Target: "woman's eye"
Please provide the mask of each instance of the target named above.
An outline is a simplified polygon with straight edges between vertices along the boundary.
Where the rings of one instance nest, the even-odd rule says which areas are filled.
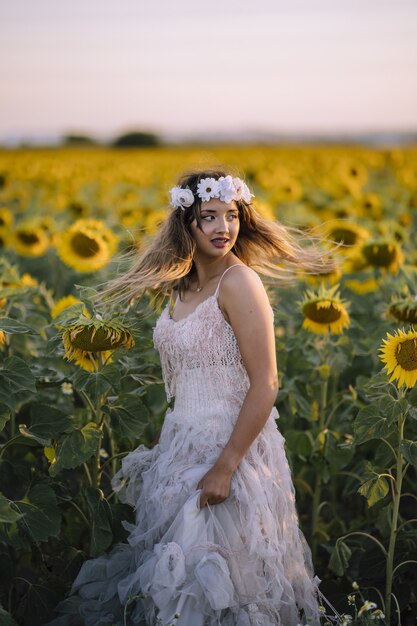
[[[228,217],[232,220],[233,220],[238,218],[238,215],[237,214],[233,214]]]
[[[214,216],[210,215],[205,215],[207,216],[202,216],[201,220],[202,219],[207,220],[207,221],[211,221],[211,218],[215,219],[214,218]]]

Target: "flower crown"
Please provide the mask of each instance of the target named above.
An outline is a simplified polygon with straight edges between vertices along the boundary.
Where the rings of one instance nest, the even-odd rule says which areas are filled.
[[[212,198],[218,198],[224,202],[229,203],[233,200],[243,200],[247,203],[251,203],[251,197],[253,196],[245,182],[240,178],[227,175],[226,177],[222,176],[218,179],[210,178],[201,179],[197,187],[197,195],[203,202],[208,201]],[[172,207],[184,210],[195,202],[195,197],[191,189],[176,186],[170,189],[171,200],[170,203]]]

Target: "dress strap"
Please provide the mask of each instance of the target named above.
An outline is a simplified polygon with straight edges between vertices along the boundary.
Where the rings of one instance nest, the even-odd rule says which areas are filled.
[[[249,267],[245,265],[240,263],[238,264],[234,264],[230,266],[224,271],[220,277],[214,296],[218,297],[219,290],[221,283],[222,280],[225,274],[231,269],[236,266],[247,267]]]

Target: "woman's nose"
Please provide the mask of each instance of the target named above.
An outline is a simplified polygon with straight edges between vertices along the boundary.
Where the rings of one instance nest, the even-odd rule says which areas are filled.
[[[222,219],[220,218],[217,223],[216,226],[216,231],[219,232],[224,232],[228,230],[228,222],[224,219]]]

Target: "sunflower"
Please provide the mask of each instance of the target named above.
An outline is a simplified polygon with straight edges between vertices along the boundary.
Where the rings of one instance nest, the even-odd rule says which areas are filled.
[[[393,240],[380,238],[378,239],[374,239],[365,243],[361,246],[360,251],[365,260],[367,265],[388,271],[392,273],[396,273],[399,267],[404,261],[404,256],[398,244]]]
[[[338,285],[335,285],[327,290],[322,284],[317,292],[307,291],[301,304],[301,308],[304,315],[303,328],[319,334],[327,334],[328,330],[332,334],[340,334],[349,326],[350,320],[344,301],[342,301],[337,293]]]
[[[322,228],[324,236],[334,241],[339,242],[344,244],[344,246],[340,248],[340,252],[347,252],[350,248],[359,244],[369,238],[370,234],[368,230],[362,226],[349,221],[340,219],[341,220],[331,220],[325,224],[324,224]]]
[[[349,159],[341,159],[337,168],[337,178],[342,187],[346,188],[350,194],[356,197],[359,197],[362,188],[368,180],[368,173],[367,168],[358,162],[353,161]]]
[[[129,328],[122,326],[117,320],[104,321],[101,316],[97,316],[91,319],[84,317],[80,318],[76,323],[62,325],[63,331],[62,339],[65,349],[65,358],[69,361],[74,360],[78,360],[80,364],[85,363],[84,359],[90,360],[93,365],[98,356],[97,353],[102,353],[103,357],[110,352],[112,352],[118,348],[123,347],[128,349],[134,347],[135,343]]]
[[[417,296],[408,295],[404,297],[398,297],[394,298],[390,305],[388,310],[389,314],[395,318],[399,322],[411,324],[417,324]]]
[[[392,220],[385,220],[379,222],[377,227],[379,232],[382,237],[389,238],[394,238],[397,242],[401,244],[407,240],[407,230],[400,224],[396,221]]]
[[[383,340],[383,344],[379,349],[381,353],[379,357],[385,365],[384,368],[390,376],[390,382],[396,380],[398,386],[404,385],[408,388],[414,387],[417,381],[417,332],[412,328],[407,332],[398,328],[397,334],[392,335],[387,332],[387,338]]]
[[[0,330],[0,346],[6,344],[6,335],[4,331],[2,330]]]
[[[72,200],[67,206],[67,208],[68,212],[72,214],[75,218],[82,218],[88,215],[89,211],[89,207],[84,203],[80,201],[76,200]]]
[[[64,263],[79,272],[91,272],[96,271],[106,266],[109,262],[111,258],[111,247],[104,237],[101,232],[94,228],[90,228],[85,225],[86,220],[78,220],[65,233],[60,236],[57,248],[58,254]]]
[[[271,201],[278,204],[288,202],[294,202],[300,200],[304,194],[304,189],[301,183],[290,175],[279,176],[271,192]]]
[[[118,244],[118,238],[113,231],[109,228],[100,220],[90,218],[88,219],[78,220],[87,228],[95,232],[102,237],[107,244],[108,245],[110,254],[112,255],[116,252]]]
[[[364,194],[357,200],[356,205],[358,209],[359,213],[365,217],[370,217],[374,219],[379,219],[382,214],[382,205],[381,198],[378,194],[369,192]]]
[[[16,227],[12,233],[10,243],[14,248],[18,254],[25,256],[38,257],[44,255],[48,249],[49,245],[49,237],[42,228],[35,224],[27,223]]]

